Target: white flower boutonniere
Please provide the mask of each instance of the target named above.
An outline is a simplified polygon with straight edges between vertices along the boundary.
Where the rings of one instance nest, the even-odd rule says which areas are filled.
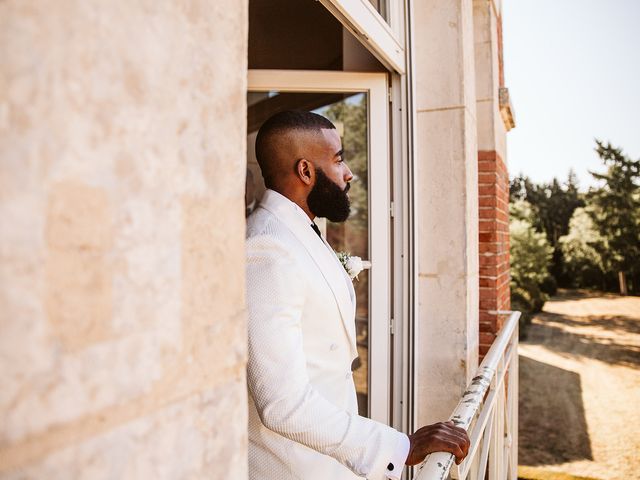
[[[363,270],[364,266],[361,258],[357,256],[352,256],[346,252],[336,252],[337,257],[351,280],[358,279],[358,274]]]

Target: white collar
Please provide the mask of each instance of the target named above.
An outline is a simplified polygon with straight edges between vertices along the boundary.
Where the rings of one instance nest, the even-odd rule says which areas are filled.
[[[314,223],[300,206],[275,190],[267,189],[264,194],[261,200],[261,204],[269,205],[272,209],[276,209],[280,211],[286,212],[288,217],[294,217],[296,220],[309,226]]]

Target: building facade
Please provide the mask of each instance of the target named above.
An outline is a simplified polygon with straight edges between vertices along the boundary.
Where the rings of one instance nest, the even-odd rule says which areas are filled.
[[[117,2],[40,1],[0,2],[0,209],[1,227],[0,366],[4,381],[0,396],[0,479],[247,478],[246,346],[244,248],[245,217],[264,189],[252,149],[258,127],[269,115],[285,108],[303,108],[325,114],[338,126],[355,178],[353,191],[354,213],[346,224],[322,226],[334,248],[362,256],[367,266],[358,283],[357,329],[360,357],[353,367],[361,413],[407,431],[448,417],[499,329],[509,302],[507,131],[515,125],[502,69],[501,0],[185,0]]]

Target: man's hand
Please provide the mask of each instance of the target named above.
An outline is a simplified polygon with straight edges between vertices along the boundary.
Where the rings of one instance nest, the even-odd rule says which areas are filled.
[[[460,464],[464,459],[468,453],[470,444],[469,438],[465,430],[459,427],[455,426],[453,422],[448,421],[422,427],[413,434],[409,435],[410,445],[410,450],[406,461],[406,465],[415,465],[423,461],[428,454],[435,452],[448,452],[452,454],[456,457],[456,464]]]

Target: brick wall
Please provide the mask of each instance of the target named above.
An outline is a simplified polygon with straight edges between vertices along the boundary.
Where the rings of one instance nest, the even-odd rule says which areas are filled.
[[[506,310],[510,308],[509,241],[508,218],[509,180],[506,165],[498,153],[494,151],[478,151],[479,208],[479,278],[480,294],[479,298],[480,344],[480,356],[485,355],[507,316],[495,314],[496,310]]]

